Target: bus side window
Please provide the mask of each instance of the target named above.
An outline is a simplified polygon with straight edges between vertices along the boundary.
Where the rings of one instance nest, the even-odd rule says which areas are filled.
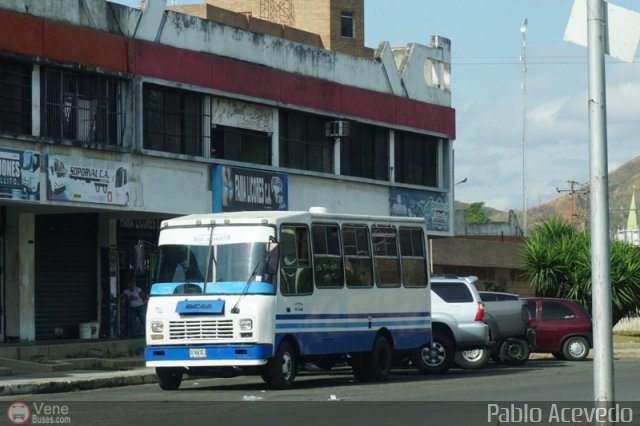
[[[423,287],[427,285],[427,271],[426,267],[427,263],[425,246],[424,241],[424,235],[421,229],[404,229],[400,228],[400,250],[403,282],[405,287]]]
[[[312,293],[313,287],[311,276],[311,269],[309,255],[309,243],[308,228],[301,226],[290,226],[288,225],[281,228],[280,243],[281,268],[280,269],[280,285],[281,293],[285,295],[299,295]]]
[[[374,263],[376,282],[379,287],[399,287],[401,282],[399,253],[397,243],[397,235],[396,228],[387,226],[376,226],[372,228],[372,238],[374,258]]]
[[[373,283],[372,276],[372,260],[369,245],[369,229],[365,226],[344,226],[342,229],[343,241],[343,245],[345,256],[345,273],[347,286],[354,287],[372,287]]]
[[[340,249],[340,236],[338,224],[312,224],[312,231],[313,242],[314,276],[315,283],[318,288],[341,288],[344,284],[344,280],[342,260]]]

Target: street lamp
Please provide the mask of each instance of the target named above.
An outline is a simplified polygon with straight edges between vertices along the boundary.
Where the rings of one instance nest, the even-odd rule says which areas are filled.
[[[523,203],[523,234],[527,236],[527,207],[526,184],[526,125],[527,103],[527,96],[526,75],[527,71],[526,54],[526,34],[528,22],[528,18],[524,18],[521,23],[520,30],[522,37],[522,48],[521,61],[523,66],[522,69],[522,83],[521,87],[522,91],[522,181]]]
[[[468,179],[466,176],[465,178],[464,178],[461,180],[455,183],[455,185],[460,185],[458,184],[466,183]]]

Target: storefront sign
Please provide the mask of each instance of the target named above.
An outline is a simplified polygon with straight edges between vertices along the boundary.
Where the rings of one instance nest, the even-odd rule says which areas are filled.
[[[47,171],[47,199],[52,200],[123,205],[128,205],[129,201],[128,172],[128,165],[124,163],[61,155],[49,154],[48,158]]]
[[[269,133],[273,132],[274,124],[274,109],[268,107],[237,101],[215,98],[213,100],[212,123],[215,125],[221,125],[252,130]]]
[[[263,171],[225,166],[215,166],[213,170],[213,212],[264,210],[288,210],[288,184],[287,175],[279,173],[272,173]]]
[[[417,217],[424,217],[428,230],[442,231],[446,232],[449,231],[449,219],[450,215],[448,198],[446,194],[424,191],[410,190],[406,189],[392,188],[390,191],[390,212],[392,216]]]
[[[16,150],[0,148],[0,198],[7,199],[34,201],[39,201],[40,197],[40,154],[33,151]]]

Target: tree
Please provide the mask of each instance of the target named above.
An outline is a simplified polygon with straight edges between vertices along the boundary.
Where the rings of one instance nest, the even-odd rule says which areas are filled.
[[[464,209],[464,218],[466,223],[484,223],[489,222],[489,218],[483,209],[484,207],[484,202],[476,202],[472,203]]]
[[[523,248],[524,268],[524,275],[529,281],[537,296],[568,298],[577,300],[591,312],[592,299],[590,236],[588,232],[577,228],[562,218],[553,217],[536,226],[525,240]],[[640,311],[640,253],[636,247],[622,241],[612,240],[610,244],[610,268],[612,295],[612,320],[614,325],[621,319]]]

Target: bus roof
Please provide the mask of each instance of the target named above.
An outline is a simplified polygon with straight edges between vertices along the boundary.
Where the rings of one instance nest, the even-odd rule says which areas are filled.
[[[226,223],[233,224],[276,224],[284,222],[304,222],[316,220],[353,221],[359,222],[366,221],[388,223],[400,223],[407,224],[424,225],[424,218],[409,217],[387,216],[362,215],[338,213],[331,213],[324,211],[319,211],[312,208],[308,211],[250,211],[187,215],[162,221],[161,229],[168,227],[190,226]]]

